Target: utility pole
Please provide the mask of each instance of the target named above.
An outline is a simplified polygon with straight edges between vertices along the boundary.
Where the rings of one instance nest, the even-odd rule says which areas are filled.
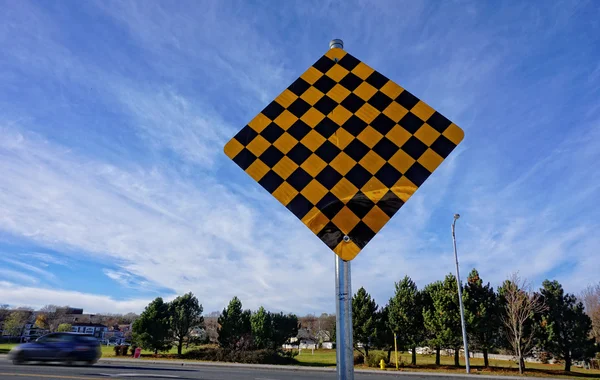
[[[459,213],[454,215],[454,220],[452,224],[452,235],[454,248],[454,252],[456,267],[456,271],[458,292],[460,311],[462,330],[464,349],[466,364],[466,374],[470,373],[470,362],[467,337],[465,321],[464,314],[464,308],[462,298],[462,286],[460,278],[459,269],[459,265],[457,252],[455,232],[455,226],[456,222],[460,217]]]

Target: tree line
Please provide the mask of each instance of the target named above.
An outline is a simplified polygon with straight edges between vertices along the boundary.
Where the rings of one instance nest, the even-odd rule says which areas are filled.
[[[556,281],[545,280],[538,292],[533,291],[527,281],[514,274],[495,291],[489,283],[485,284],[476,269],[472,269],[463,288],[463,302],[470,350],[483,352],[484,366],[489,367],[488,353],[501,349],[510,351],[518,360],[520,373],[524,371],[526,358],[535,350],[542,353],[543,360],[554,359],[564,361],[565,370],[569,372],[573,362],[591,359],[598,348],[594,341],[599,338],[582,302],[575,295],[564,292],[561,284]],[[463,345],[456,277],[450,273],[441,281],[436,281],[419,290],[408,275],[395,284],[395,292],[386,305],[380,308],[363,287],[359,289],[352,299],[355,347],[368,357],[370,348],[388,349],[388,361],[394,345],[394,334],[402,350],[412,350],[412,364],[416,366],[416,347],[424,345],[435,348],[436,364],[440,365],[440,350],[453,349],[455,365],[459,366],[459,352]],[[593,291],[588,290],[590,304],[594,298]],[[595,295],[596,301],[600,300],[600,285]]]

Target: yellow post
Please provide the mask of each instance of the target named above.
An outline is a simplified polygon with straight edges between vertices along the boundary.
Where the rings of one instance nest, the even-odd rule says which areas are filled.
[[[398,371],[399,366],[398,359],[397,342],[397,334],[394,334],[395,353],[396,370],[397,369]]]

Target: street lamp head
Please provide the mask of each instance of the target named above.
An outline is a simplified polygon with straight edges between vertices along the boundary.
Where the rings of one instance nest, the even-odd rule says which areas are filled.
[[[454,220],[458,220],[460,218],[460,214],[454,214]]]

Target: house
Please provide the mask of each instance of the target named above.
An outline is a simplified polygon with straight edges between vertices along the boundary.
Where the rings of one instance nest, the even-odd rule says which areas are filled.
[[[72,325],[72,332],[88,334],[92,335],[99,339],[104,339],[104,334],[108,331],[108,327],[102,324],[74,322]]]

